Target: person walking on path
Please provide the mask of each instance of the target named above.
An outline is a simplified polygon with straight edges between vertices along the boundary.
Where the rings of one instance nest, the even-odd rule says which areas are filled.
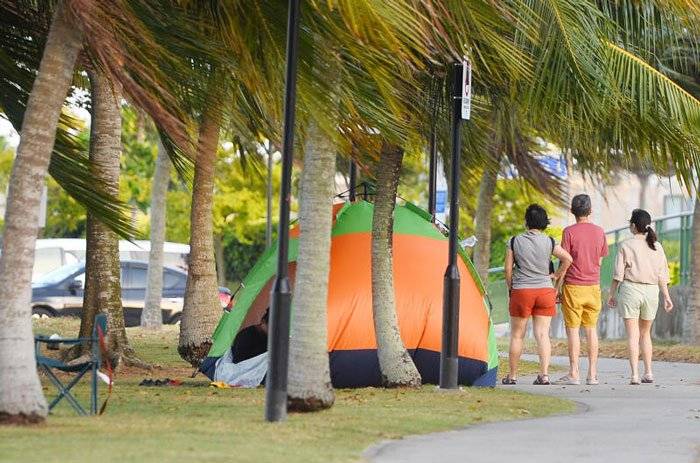
[[[571,212],[575,216],[576,224],[564,228],[561,246],[572,256],[573,261],[565,276],[562,294],[562,312],[567,334],[570,366],[568,374],[557,380],[555,384],[579,385],[580,327],[584,328],[588,345],[589,367],[586,382],[590,386],[599,384],[597,373],[598,345],[597,322],[602,306],[600,283],[600,269],[602,258],[609,254],[604,229],[590,222],[591,208],[591,198],[585,194],[579,194],[572,199]]]
[[[669,273],[666,255],[651,226],[651,216],[646,210],[635,209],[630,220],[630,230],[634,236],[621,243],[616,257],[612,284],[608,304],[611,308],[618,307],[624,320],[628,338],[629,359],[631,368],[630,384],[639,386],[640,380],[638,368],[640,349],[644,366],[644,374],[641,379],[641,383],[652,383],[654,379],[652,371],[652,350],[651,329],[659,304],[659,289],[663,295],[665,311],[670,312],[674,307],[668,291]]]
[[[534,383],[538,385],[550,385],[548,373],[551,350],[549,334],[551,319],[556,313],[556,294],[563,278],[572,261],[571,256],[552,238],[543,233],[550,222],[545,209],[538,205],[534,204],[528,207],[525,214],[525,219],[527,231],[510,239],[505,258],[505,275],[510,297],[509,309],[511,334],[509,354],[509,374],[503,378],[502,383],[508,385],[516,384],[518,365],[523,347],[523,341],[526,331],[528,319],[532,317],[534,334],[537,344],[540,363],[540,373]],[[552,254],[562,262],[559,268],[555,273],[551,259]]]

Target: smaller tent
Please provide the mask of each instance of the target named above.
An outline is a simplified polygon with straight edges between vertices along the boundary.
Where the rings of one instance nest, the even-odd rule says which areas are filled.
[[[365,200],[352,203],[339,204],[334,207],[328,301],[328,348],[332,383],[335,388],[381,386],[372,311],[371,268],[371,229],[373,205]],[[394,277],[397,312],[402,339],[422,377],[423,382],[436,384],[439,379],[444,271],[447,265],[448,240],[432,222],[426,211],[409,203],[395,208],[393,245]],[[498,359],[495,340],[482,285],[467,256],[461,251],[458,263],[461,276],[459,322],[459,383],[464,385],[495,386]],[[270,291],[276,272],[277,250],[276,245],[266,251],[244,280],[244,287],[231,311],[224,313],[213,335],[213,344],[201,370],[213,380],[216,361],[230,350],[237,333],[244,328],[258,323],[268,306]],[[292,283],[295,275],[299,230],[297,225],[290,233],[289,262]]]

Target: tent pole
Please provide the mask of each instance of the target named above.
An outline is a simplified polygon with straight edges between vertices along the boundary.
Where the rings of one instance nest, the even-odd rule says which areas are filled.
[[[299,8],[300,0],[289,0],[288,13],[284,113],[284,125],[282,155],[282,175],[280,193],[280,213],[278,229],[278,251],[277,274],[271,293],[271,305],[268,341],[269,363],[266,384],[265,419],[269,422],[284,421],[287,415],[288,353],[289,347],[291,288],[288,272],[288,252],[289,238],[291,177],[293,158],[296,92],[297,55],[299,28]]]
[[[442,339],[439,384],[440,389],[456,389],[458,385],[458,338],[460,291],[460,275],[457,260],[457,238],[459,226],[459,192],[460,186],[461,114],[462,76],[462,63],[453,63],[452,118],[452,142],[451,165],[449,236],[449,248],[448,265],[444,277]]]

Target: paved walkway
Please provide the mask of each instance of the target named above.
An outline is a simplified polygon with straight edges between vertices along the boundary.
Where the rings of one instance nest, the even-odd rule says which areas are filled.
[[[368,450],[364,456],[370,461],[383,463],[396,462],[515,462],[519,463],[568,462],[700,463],[700,365],[654,362],[655,385],[628,386],[628,364],[625,360],[601,359],[599,368],[601,384],[597,386],[532,386],[533,377],[521,377],[517,390],[545,394],[574,400],[580,404],[582,410],[578,414],[473,426],[462,430],[413,437],[381,444]],[[554,358],[555,363],[566,364],[566,358]],[[583,358],[582,371],[587,367]]]

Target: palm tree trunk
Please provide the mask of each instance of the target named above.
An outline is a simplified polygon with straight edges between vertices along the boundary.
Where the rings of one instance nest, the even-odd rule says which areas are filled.
[[[2,251],[0,258],[0,423],[25,424],[43,421],[48,411],[36,368],[31,320],[31,280],[41,195],[55,139],[57,125],[62,106],[72,79],[75,63],[82,44],[81,34],[64,12],[63,3],[58,2],[38,72],[27,105],[21,130],[21,137],[12,171],[6,205]]]
[[[221,234],[215,234],[213,243],[214,245],[215,258],[217,278],[217,282],[219,286],[226,286],[226,271],[224,251],[223,238]]]
[[[159,138],[158,143],[158,153],[152,187],[150,213],[150,242],[149,261],[147,277],[147,285],[144,309],[141,316],[141,327],[158,330],[162,328],[162,319],[161,304],[163,285],[163,247],[165,239],[166,219],[166,198],[170,178],[171,162]]]
[[[214,171],[222,116],[215,103],[209,106],[209,111],[204,115],[200,128],[192,196],[189,268],[185,295],[178,350],[180,357],[197,367],[207,353],[211,345],[211,335],[222,312],[218,298],[218,289],[213,240],[212,205],[213,199]]]
[[[335,398],[331,383],[327,342],[327,306],[331,243],[332,209],[335,181],[335,151],[327,138],[321,134],[317,126],[313,123],[308,130],[301,184],[300,227],[299,247],[294,292],[290,343],[288,397],[289,410],[312,411],[331,407]]]
[[[490,266],[491,242],[491,220],[494,207],[494,195],[497,183],[497,172],[489,169],[485,169],[482,176],[479,193],[478,202],[475,220],[475,236],[477,240],[476,246],[474,250],[474,262],[476,270],[485,285],[488,280],[488,270]]]
[[[113,365],[117,366],[122,363],[139,365],[143,362],[136,361],[134,351],[130,346],[126,335],[121,295],[119,241],[118,235],[92,214],[88,213],[86,237],[86,256],[85,289],[80,331],[80,337],[89,337],[92,331],[95,315],[99,313],[106,313],[108,320],[107,332],[108,336],[107,342],[108,354]],[[108,80],[100,71],[89,72],[91,86],[92,102],[92,115],[89,158],[91,174],[95,181],[104,192],[118,198],[119,188],[121,145],[121,129],[120,96],[117,84]]]
[[[693,329],[691,331],[692,340],[694,344],[700,345],[700,195],[697,196],[695,203],[693,217],[692,244],[692,262],[691,295],[687,312],[688,320],[692,325]],[[680,310],[680,307],[675,310]]]
[[[395,294],[393,280],[393,261],[392,250],[393,228],[393,215],[403,155],[403,150],[399,147],[385,144],[376,166],[375,176],[377,185],[373,215],[372,236],[372,285],[373,315],[379,361],[383,384],[387,387],[418,387],[421,383],[421,377],[416,368],[401,339],[395,303]]]
[[[637,173],[636,175],[638,179],[640,186],[638,203],[640,203],[638,207],[642,209],[646,209],[646,203],[647,203],[646,199],[650,174],[648,173]]]

